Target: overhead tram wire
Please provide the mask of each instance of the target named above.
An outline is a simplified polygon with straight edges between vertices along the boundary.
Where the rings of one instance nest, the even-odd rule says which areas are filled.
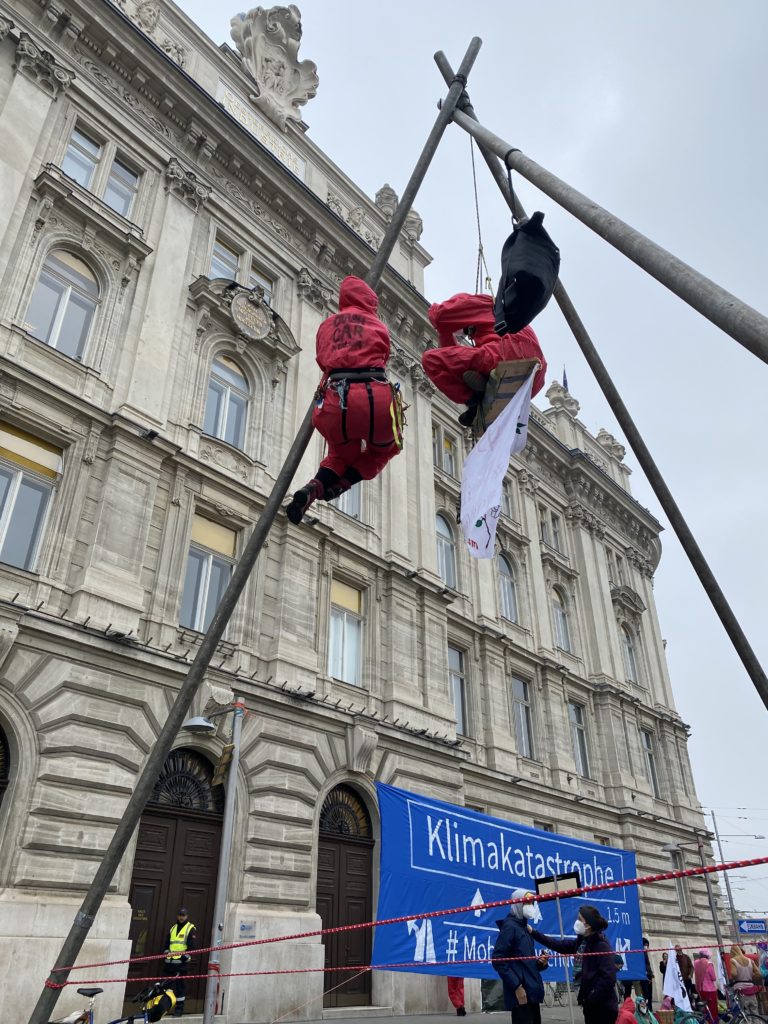
[[[473,136],[514,217],[522,218],[524,212],[517,197],[511,193],[504,168],[515,169],[545,193],[765,362],[768,362],[768,319],[655,244],[541,167],[480,124],[466,94],[453,116],[454,123]],[[764,705],[768,709],[768,678],[642,437],[562,283],[558,278],[554,291],[554,296],[584,356],[709,599]],[[449,82],[454,74],[444,53],[438,52],[434,58],[445,80]]]
[[[121,818],[61,948],[54,967],[46,982],[29,1019],[29,1024],[48,1024],[60,992],[55,983],[62,970],[75,962],[134,832],[177,734],[184,720],[252,571],[312,435],[313,402],[307,411],[273,487],[199,648],[138,779]],[[365,278],[367,284],[375,290],[378,286],[417,193],[463,91],[482,43],[478,37],[473,37],[456,75],[451,82],[431,131]]]

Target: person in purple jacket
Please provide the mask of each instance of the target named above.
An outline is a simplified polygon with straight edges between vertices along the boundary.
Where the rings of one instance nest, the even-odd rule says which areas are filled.
[[[580,909],[574,926],[575,938],[569,938],[546,935],[533,928],[529,928],[532,937],[540,944],[556,952],[564,954],[577,954],[582,957],[580,979],[577,1000],[583,1011],[585,1024],[615,1024],[618,1012],[618,1000],[616,986],[617,965],[615,958],[615,951],[606,939],[604,933],[608,923],[595,906],[583,905]]]

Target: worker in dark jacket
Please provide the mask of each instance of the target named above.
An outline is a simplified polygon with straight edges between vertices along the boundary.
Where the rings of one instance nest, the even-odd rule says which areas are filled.
[[[531,928],[531,936],[543,946],[563,954],[573,954],[579,951],[583,956],[577,1000],[583,1011],[585,1024],[615,1024],[618,1011],[618,1000],[616,986],[617,966],[615,960],[615,951],[603,935],[608,924],[595,906],[583,905],[580,909],[574,926],[575,938],[547,936]]]
[[[492,965],[502,979],[505,1009],[510,1010],[513,1024],[541,1024],[540,1005],[544,998],[544,987],[539,974],[548,966],[546,955],[536,958],[533,940],[528,929],[530,921],[541,920],[541,914],[530,893],[522,889],[517,889],[510,895],[514,899],[531,898],[531,902],[511,904],[508,916],[498,923],[499,934],[492,953]]]

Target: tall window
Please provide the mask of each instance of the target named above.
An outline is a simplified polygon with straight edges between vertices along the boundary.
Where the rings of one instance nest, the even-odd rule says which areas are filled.
[[[510,518],[514,518],[514,506],[512,494],[512,485],[509,480],[505,480],[502,487],[501,506],[502,513]]]
[[[90,191],[102,196],[105,203],[125,218],[130,215],[138,189],[140,177],[127,163],[124,158],[118,156],[114,143],[102,144],[79,128],[74,128],[62,164],[64,173]]]
[[[448,475],[455,478],[457,474],[457,466],[456,443],[455,438],[438,425],[434,425],[432,430],[433,450],[433,462],[436,467]]]
[[[559,552],[564,552],[564,541],[561,517],[544,506],[539,506],[539,530],[540,540],[546,545]]]
[[[237,537],[236,532],[195,513],[193,519],[191,540],[180,614],[180,625],[201,632],[207,630],[230,579],[234,562]]]
[[[518,753],[527,758],[533,758],[533,744],[530,689],[529,682],[513,677],[512,683],[513,717]]]
[[[240,449],[244,446],[249,389],[245,376],[235,362],[225,356],[219,356],[213,363],[209,380],[207,401],[203,429],[206,434],[219,438]]]
[[[358,482],[331,502],[338,510],[353,518],[361,520],[361,498],[362,492],[361,483]]]
[[[609,583],[613,586],[620,586],[625,584],[625,573],[623,556],[609,547],[606,547],[606,555],[609,577]]]
[[[500,599],[501,614],[503,618],[513,622],[518,622],[518,612],[515,576],[513,566],[504,555],[498,555],[498,564]]]
[[[634,639],[630,630],[626,625],[621,625],[621,636],[625,671],[627,680],[634,682],[638,681],[637,661],[635,647]]]
[[[98,283],[89,265],[66,250],[53,250],[47,257],[32,295],[26,316],[25,328],[35,337],[72,358],[81,359],[88,337],[99,296]]]
[[[465,653],[461,650],[449,645],[448,652],[449,678],[456,718],[456,724],[457,734],[468,735],[465,664]]]
[[[691,908],[686,879],[682,877],[676,877],[675,882],[680,913],[684,916],[688,916],[691,912]],[[674,871],[681,871],[685,870],[684,861],[682,851],[671,851],[672,867]]]
[[[0,423],[0,562],[33,571],[51,498],[53,483],[62,471],[61,450],[6,423]]]
[[[552,547],[559,552],[563,551],[562,538],[561,520],[559,516],[554,513],[550,513]]]
[[[355,685],[361,685],[362,639],[362,592],[356,588],[335,579],[331,583],[331,608],[328,662],[328,674],[334,678]]]
[[[269,278],[259,271],[252,262],[248,282],[248,287],[252,288],[258,285],[262,287],[264,294],[264,300],[268,306],[272,304],[274,281]]]
[[[581,776],[586,778],[590,777],[590,770],[585,719],[585,710],[583,705],[572,702],[568,702],[568,712],[574,759],[577,773]]]
[[[275,282],[256,262],[250,249],[242,246],[236,247],[216,236],[213,247],[208,272],[209,279],[223,278],[235,281],[245,287],[252,288],[259,284],[263,290],[265,303],[272,305]]]
[[[567,608],[564,597],[556,587],[551,592],[551,603],[554,626],[555,642],[557,647],[567,652],[571,652],[572,650]]]
[[[643,751],[646,774],[654,797],[660,798],[661,794],[657,768],[654,735],[650,730],[642,729],[640,731],[641,743]]]
[[[437,555],[438,572],[445,585],[452,589],[456,589],[457,583],[456,560],[456,550],[455,541],[452,529],[443,515],[436,515]]]
[[[212,280],[218,278],[237,279],[239,264],[239,254],[218,239],[214,243],[208,277]]]

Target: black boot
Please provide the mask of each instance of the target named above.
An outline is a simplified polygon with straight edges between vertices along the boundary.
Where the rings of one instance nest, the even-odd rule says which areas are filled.
[[[315,501],[325,497],[325,488],[322,482],[315,477],[301,488],[296,491],[290,503],[286,508],[286,514],[292,524],[298,525],[306,512]]]
[[[459,424],[465,427],[469,427],[474,422],[477,412],[478,407],[483,397],[482,393],[472,396],[466,404],[468,408],[458,418]]]

